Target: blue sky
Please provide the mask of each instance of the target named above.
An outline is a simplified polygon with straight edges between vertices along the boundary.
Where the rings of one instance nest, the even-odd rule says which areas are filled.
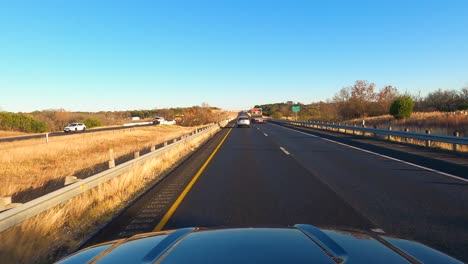
[[[358,78],[375,82],[379,88],[390,83],[402,91],[425,94],[436,89],[458,89],[468,85],[468,1],[335,1],[256,1],[252,0],[212,1],[118,1],[12,0],[0,2],[0,109],[12,112],[62,108],[72,111],[88,111],[165,108],[199,105],[203,102],[226,109],[247,109],[256,104],[291,101],[307,103],[331,98],[342,87],[352,85]]]

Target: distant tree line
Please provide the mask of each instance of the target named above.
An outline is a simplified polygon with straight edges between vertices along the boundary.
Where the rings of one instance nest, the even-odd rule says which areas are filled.
[[[178,125],[188,126],[201,125],[220,121],[227,117],[225,112],[216,107],[212,107],[203,102],[202,106],[196,106],[185,108],[155,109],[147,110],[115,111],[87,112],[70,112],[63,109],[52,109],[41,111],[35,111],[31,113],[20,113],[0,112],[0,130],[9,130],[27,132],[46,132],[61,131],[67,124],[75,122],[82,122],[89,128],[112,125],[120,125],[130,122],[131,117],[139,117],[142,119],[150,120],[156,116],[161,116],[166,119],[171,120],[177,118]]]
[[[298,104],[302,109],[296,116],[302,120],[331,121],[340,121],[359,118],[389,114],[393,103],[398,99],[398,103],[393,109],[394,113],[398,113],[395,107],[399,106],[414,109],[414,111],[423,112],[438,111],[449,112],[468,109],[468,87],[458,90],[438,90],[429,94],[425,97],[417,96],[406,94],[401,94],[395,86],[387,85],[378,90],[375,85],[377,84],[362,80],[358,80],[352,86],[344,87],[329,100],[307,104],[296,102],[288,101],[284,103],[278,103],[258,105],[254,107],[261,107],[265,115],[275,118],[295,118],[296,114],[292,112],[291,107]],[[404,115],[400,114],[393,116],[400,118],[408,115],[408,111],[400,109]]]
[[[0,130],[10,130],[26,132],[37,133],[45,132],[49,129],[46,123],[35,119],[30,115],[24,114],[20,114],[4,112],[0,112]]]
[[[468,87],[458,90],[444,90],[440,89],[434,92],[430,93],[425,97],[415,96],[413,97],[415,102],[415,110],[425,112],[432,111],[451,112],[459,110],[468,110]]]

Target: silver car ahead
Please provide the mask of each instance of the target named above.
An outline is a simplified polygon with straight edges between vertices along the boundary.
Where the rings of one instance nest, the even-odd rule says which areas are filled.
[[[85,131],[86,129],[86,128],[85,124],[81,123],[72,123],[68,125],[64,128],[64,132],[66,133],[71,132]]]
[[[247,117],[239,117],[237,123],[237,127],[250,127],[250,119]]]

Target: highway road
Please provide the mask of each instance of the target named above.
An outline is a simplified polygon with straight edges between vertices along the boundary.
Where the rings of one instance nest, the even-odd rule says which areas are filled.
[[[422,242],[467,262],[468,259],[468,182],[448,177],[442,173],[413,165],[317,136],[273,124],[267,123],[245,128],[225,128],[193,155],[170,173],[160,182],[87,242],[86,246],[111,239],[129,236],[137,233],[194,226],[214,227],[251,226],[280,226],[304,223],[320,226],[334,226],[365,230],[380,229],[387,233]]]

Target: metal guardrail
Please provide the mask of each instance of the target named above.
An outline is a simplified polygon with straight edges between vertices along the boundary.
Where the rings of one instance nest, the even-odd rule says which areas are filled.
[[[315,128],[320,129],[342,129],[346,131],[358,131],[364,133],[368,133],[376,135],[391,136],[403,138],[408,139],[414,139],[421,140],[426,142],[426,146],[430,146],[431,142],[440,142],[453,144],[453,150],[457,151],[457,145],[468,145],[468,137],[450,136],[439,135],[435,135],[427,133],[425,134],[410,132],[390,130],[386,130],[371,128],[352,126],[343,125],[339,124],[335,124],[316,122],[291,121],[279,120],[274,120],[277,122],[285,124],[285,123],[298,126],[305,127]]]
[[[187,141],[207,133],[218,127],[223,123],[227,123],[231,120],[226,120],[200,129],[196,129],[191,135],[178,141],[172,140],[172,143],[168,145],[129,161],[97,174],[64,187],[60,189],[8,210],[0,213],[0,232],[18,224],[44,211],[69,200],[76,196],[85,192],[107,181],[128,171],[136,166],[143,164],[149,160],[160,156],[179,145]]]

